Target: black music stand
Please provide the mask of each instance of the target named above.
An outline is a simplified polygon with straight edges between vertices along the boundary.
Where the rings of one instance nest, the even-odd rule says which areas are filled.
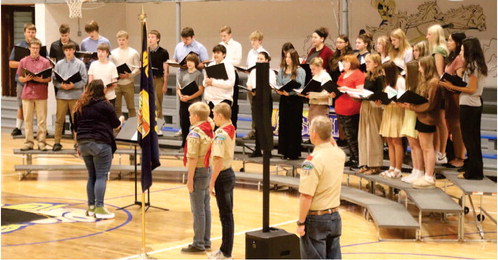
[[[120,131],[116,137],[116,141],[128,144],[133,145],[134,149],[134,195],[134,203],[118,208],[120,210],[136,205],[140,207],[142,206],[142,202],[138,200],[138,177],[137,152],[137,148],[139,145],[137,138],[138,138],[137,127],[137,117],[129,117],[125,122]],[[146,212],[150,207],[166,211],[169,211],[169,209],[164,208],[151,205],[150,200],[150,188],[147,191],[147,201],[144,203],[146,207]],[[160,119],[157,120],[157,125],[161,125],[165,123]]]

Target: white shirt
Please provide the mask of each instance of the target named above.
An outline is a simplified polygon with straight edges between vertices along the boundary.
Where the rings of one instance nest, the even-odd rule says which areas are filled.
[[[104,86],[112,82],[113,82],[114,79],[118,78],[118,75],[116,67],[114,63],[110,61],[107,63],[102,63],[98,60],[93,62],[92,62],[90,66],[88,71],[88,75],[93,75],[93,79],[99,79],[103,81],[104,85]],[[116,97],[115,90],[113,89],[112,91],[108,91],[105,96],[109,100],[115,99]]]
[[[226,72],[228,76],[228,80],[216,79],[212,79],[212,85],[208,86],[205,81],[206,81],[207,77],[205,70],[204,71],[204,77],[203,86],[205,87],[204,92],[204,100],[208,102],[212,102],[215,106],[219,103],[224,100],[228,100],[233,102],[233,90],[235,82],[235,70],[232,64],[228,60],[224,60],[220,63],[224,63],[225,65]],[[216,64],[215,60],[209,63],[209,67]]]
[[[221,42],[220,43],[220,44],[226,47],[226,55],[225,59],[229,60],[232,64],[232,65],[237,66],[240,64],[242,57],[242,45],[238,42],[232,39],[231,39],[227,42],[229,43]]]
[[[258,54],[263,51],[268,53],[269,55],[269,52],[265,50],[261,45],[257,50],[255,50],[251,48],[248,53],[246,63],[248,68],[252,67],[252,66],[256,65],[257,59]]]
[[[121,65],[125,63],[129,66],[132,71],[131,78],[125,79],[119,79],[118,82],[119,85],[127,85],[133,82],[133,78],[141,71],[139,70],[140,64],[140,57],[137,51],[133,48],[129,47],[125,49],[118,48],[111,51],[110,61],[111,61],[117,66]]]
[[[256,69],[252,69],[250,73],[246,85],[249,89],[256,89]],[[271,69],[269,69],[269,84],[275,86],[276,84],[276,76],[275,72]]]

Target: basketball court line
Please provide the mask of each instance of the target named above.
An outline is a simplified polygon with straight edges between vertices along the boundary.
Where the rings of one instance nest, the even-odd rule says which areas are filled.
[[[146,253],[150,255],[156,254],[181,248],[186,247],[190,244],[192,243],[190,242],[188,243],[179,245],[171,247],[161,249],[149,252]],[[298,220],[296,219],[292,220],[291,220],[272,225],[271,226],[271,227],[275,227],[289,224],[294,223]],[[238,236],[244,234],[248,232],[252,232],[254,231],[261,230],[261,228],[260,228],[249,229],[251,230],[241,231],[234,234],[234,236]],[[118,260],[125,260],[133,258],[136,258],[142,256],[139,254],[135,255],[129,256],[127,257],[121,258]],[[222,236],[217,236],[219,237],[211,238],[211,241],[220,240],[221,240]]]

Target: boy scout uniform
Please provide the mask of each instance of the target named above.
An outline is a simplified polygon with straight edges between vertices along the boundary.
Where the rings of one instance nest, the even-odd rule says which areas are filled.
[[[310,154],[303,163],[300,178],[299,192],[313,197],[311,202],[310,211],[320,211],[337,208],[340,204],[340,195],[343,171],[344,170],[345,154],[340,148],[329,143],[324,143],[315,147],[311,155]]]
[[[199,159],[196,166],[197,168],[204,167],[209,167],[209,162],[206,166],[205,162],[205,158],[207,154],[211,147],[212,138],[205,133],[199,126],[204,123],[207,123],[207,121],[201,121],[192,126],[186,140],[187,140],[186,147],[187,145],[186,154],[186,158],[193,158],[198,157]]]
[[[212,145],[212,149],[211,160],[214,157],[219,157],[223,158],[223,164],[222,171],[229,169],[231,167],[234,155],[235,139],[235,128],[230,122],[221,126],[215,131],[215,135],[214,140]]]

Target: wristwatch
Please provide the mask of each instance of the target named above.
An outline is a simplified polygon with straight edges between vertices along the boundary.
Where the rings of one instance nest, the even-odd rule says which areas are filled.
[[[299,226],[304,226],[305,224],[305,222],[300,222],[299,220],[295,223]]]

